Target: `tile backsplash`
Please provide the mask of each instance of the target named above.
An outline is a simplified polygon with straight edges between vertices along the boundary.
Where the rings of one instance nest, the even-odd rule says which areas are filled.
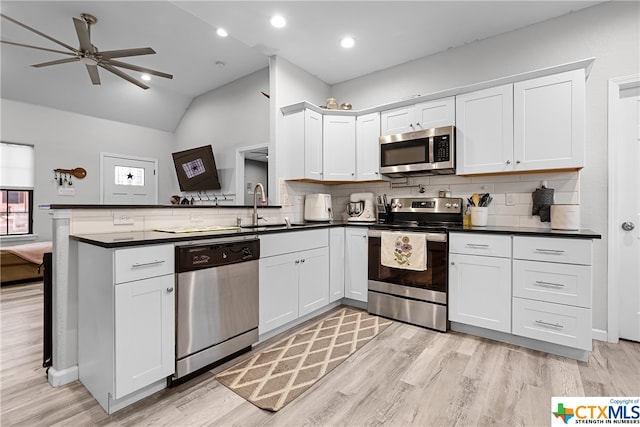
[[[450,190],[453,197],[460,197],[465,200],[474,193],[490,193],[494,199],[489,207],[488,225],[493,225],[550,228],[550,222],[541,222],[538,216],[532,216],[532,194],[545,180],[548,188],[554,189],[554,204],[580,204],[580,176],[578,171],[570,172],[531,173],[515,175],[479,176],[468,177],[452,175],[413,177],[406,179],[394,179],[388,182],[375,182],[331,185],[284,181],[280,183],[282,209],[297,220],[303,219],[304,195],[308,193],[331,193],[335,219],[347,219],[346,207],[350,194],[356,192],[372,192],[376,195],[387,194],[388,198],[401,196],[420,197],[428,197],[437,196],[439,190]],[[419,186],[425,191],[420,193]]]
[[[439,190],[450,190],[453,197],[460,197],[465,200],[474,193],[490,193],[494,199],[489,207],[488,225],[517,226],[523,227],[550,228],[550,222],[541,222],[538,216],[532,216],[532,193],[546,180],[548,188],[554,188],[554,203],[559,204],[580,204],[580,176],[578,171],[513,175],[464,177],[453,175],[414,177],[381,182],[354,183],[334,185],[288,181],[280,181],[280,195],[282,208],[259,209],[259,215],[265,218],[267,224],[283,223],[286,216],[293,222],[303,221],[305,193],[328,193],[332,195],[332,202],[335,220],[347,220],[346,207],[351,192],[371,192],[375,195],[387,194],[388,198],[401,196],[422,197],[437,196]],[[163,227],[208,226],[213,225],[236,225],[236,220],[240,216],[242,224],[250,224],[252,219],[252,209],[243,207],[234,208],[213,206],[209,209],[182,207],[173,209],[157,208],[128,210],[80,209],[73,210],[71,221],[71,234],[84,234],[140,231]]]

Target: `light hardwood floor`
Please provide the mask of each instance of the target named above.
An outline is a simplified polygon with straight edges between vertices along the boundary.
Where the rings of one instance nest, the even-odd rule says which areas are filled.
[[[42,284],[2,287],[0,294],[1,313],[0,382],[0,424],[4,427],[17,425],[32,426],[46,425],[73,426],[87,425],[254,426],[346,425],[353,426],[473,426],[477,425],[526,426],[550,425],[551,396],[640,396],[640,344],[623,341],[616,345],[596,341],[589,362],[585,363],[453,332],[444,334],[396,322],[317,383],[300,397],[275,414],[258,409],[217,382],[213,375],[238,361],[229,362],[180,386],[157,393],[108,417],[78,381],[55,389],[48,384],[41,363],[42,333]],[[257,351],[282,337],[276,337],[253,349]]]

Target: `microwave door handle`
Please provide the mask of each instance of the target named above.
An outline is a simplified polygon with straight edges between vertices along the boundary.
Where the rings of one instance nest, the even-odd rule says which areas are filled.
[[[428,146],[428,152],[429,150],[428,156],[428,160],[429,164],[433,165],[435,159],[434,152],[434,139],[433,137],[429,137],[428,140],[429,141]]]

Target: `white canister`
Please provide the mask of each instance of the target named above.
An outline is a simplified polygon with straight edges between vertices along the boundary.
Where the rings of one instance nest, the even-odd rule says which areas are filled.
[[[550,206],[551,228],[559,230],[579,230],[580,226],[580,205],[562,204],[555,204]]]
[[[471,226],[487,226],[488,218],[488,207],[474,207],[470,207],[471,213]]]

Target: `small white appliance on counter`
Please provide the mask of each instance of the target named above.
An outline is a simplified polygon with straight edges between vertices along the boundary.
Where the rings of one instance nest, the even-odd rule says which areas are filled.
[[[350,201],[347,205],[348,222],[376,222],[377,220],[374,202],[374,193],[352,193],[350,196]]]
[[[550,206],[551,228],[559,230],[580,230],[580,205],[562,204],[554,204]]]
[[[332,218],[332,200],[330,194],[317,193],[315,194],[308,194],[305,196],[304,217],[304,221],[330,221]]]

